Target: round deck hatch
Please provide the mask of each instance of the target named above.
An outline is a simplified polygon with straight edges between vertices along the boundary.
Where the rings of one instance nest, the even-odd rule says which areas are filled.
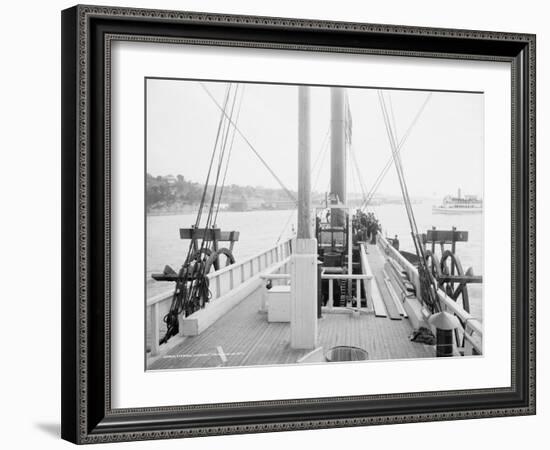
[[[362,361],[368,359],[368,352],[360,348],[351,346],[337,346],[333,347],[326,352],[325,357],[327,362],[334,362],[357,361]]]

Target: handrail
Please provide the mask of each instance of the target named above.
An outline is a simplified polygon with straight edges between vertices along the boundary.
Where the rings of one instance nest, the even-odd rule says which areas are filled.
[[[361,280],[368,279],[372,279],[372,275],[364,274],[328,274],[322,273],[321,276],[322,279],[342,279]]]
[[[210,299],[213,301],[224,296],[228,290],[233,289],[235,284],[235,278],[237,278],[237,283],[244,283],[249,281],[266,271],[267,266],[271,264],[270,270],[278,270],[288,264],[292,250],[292,243],[293,237],[265,251],[260,252],[234,264],[207,275],[210,282],[213,297]],[[160,304],[171,300],[173,295],[173,289],[168,289],[164,292],[161,292],[146,300],[147,312],[150,318],[152,326],[151,331],[152,340],[151,345],[151,355],[154,356],[160,352],[158,341],[159,342],[161,318],[160,315]],[[248,264],[250,267],[244,270]]]
[[[416,267],[411,263],[397,250],[391,245],[387,241],[379,232],[377,241],[383,248],[386,252],[391,254],[407,272],[410,276],[414,275],[414,278],[418,278],[418,272]],[[416,281],[415,279],[410,281]]]
[[[254,260],[258,259],[267,254],[268,254],[274,250],[282,247],[290,243],[293,238],[291,238],[267,250],[258,253],[246,258],[246,259],[242,260],[235,264],[227,266],[212,273],[207,275],[209,278],[222,275],[227,272],[230,271],[236,267],[247,264]]]
[[[462,322],[466,324],[466,328],[468,328],[483,337],[483,328],[479,320],[474,317],[461,306],[451,299],[446,294],[442,289],[437,289],[438,296],[443,305],[461,319]],[[379,233],[378,236],[378,241],[385,251],[391,254],[398,262],[405,269],[416,286],[419,281],[418,269],[408,261],[403,255],[387,242],[385,238]],[[419,292],[418,287],[417,288],[417,292]]]
[[[260,277],[261,279],[266,280],[274,280],[283,279],[285,280],[290,279],[290,274],[279,274],[271,273],[267,273],[265,274],[261,274]]]
[[[444,303],[445,307],[450,310],[458,316],[471,330],[479,334],[479,335],[483,335],[483,328],[479,320],[466,311],[458,304],[453,300],[446,295],[441,289],[438,289],[438,295],[441,302]]]
[[[225,267],[207,275],[207,277],[211,282],[216,278],[222,276],[227,273],[237,269],[268,254],[278,249],[288,246],[286,251],[290,252],[290,247],[289,245],[293,238],[291,238],[265,251],[260,252],[236,263]],[[173,296],[173,289],[166,289],[166,290],[147,299],[146,303],[147,307],[151,307],[156,303],[162,302]],[[282,255],[277,255],[277,258],[288,258],[289,255],[280,254]]]

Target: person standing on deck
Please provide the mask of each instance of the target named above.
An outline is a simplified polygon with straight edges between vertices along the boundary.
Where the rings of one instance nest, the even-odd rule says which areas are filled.
[[[376,244],[377,240],[377,234],[380,229],[379,226],[377,219],[372,222],[371,229],[371,242],[372,244]]]
[[[399,240],[397,235],[395,235],[394,239],[392,241],[392,245],[398,252],[399,250],[399,244],[400,246]]]

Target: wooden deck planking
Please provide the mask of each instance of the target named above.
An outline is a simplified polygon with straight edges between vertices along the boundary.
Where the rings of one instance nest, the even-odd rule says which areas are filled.
[[[290,338],[290,325],[286,323],[267,323],[265,312],[259,314],[260,292],[256,291],[198,336],[188,337],[151,363],[148,368],[152,370],[165,369],[216,367],[223,366],[244,366],[286,364],[294,363],[309,351],[291,349],[289,344]],[[394,321],[376,317],[370,310],[355,318],[352,314],[325,314],[319,322],[319,344],[326,351],[333,346],[344,345],[356,346],[367,350],[370,360],[433,357],[435,353],[433,347],[411,342],[408,337],[412,333],[412,328],[408,320]],[[218,347],[222,348],[226,358],[225,363],[219,355]]]
[[[371,282],[372,284],[372,291],[373,307],[376,317],[387,317],[387,313],[386,308],[379,289],[377,284],[376,279]]]
[[[376,282],[385,305],[388,316],[393,320],[401,320],[402,318],[385,283],[385,277],[384,270],[385,260],[377,245],[367,244],[368,260]]]

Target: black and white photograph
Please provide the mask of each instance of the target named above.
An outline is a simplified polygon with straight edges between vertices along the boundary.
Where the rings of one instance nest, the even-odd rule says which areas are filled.
[[[155,9],[147,7],[76,5],[61,11],[61,202],[61,307],[56,322],[38,313],[50,330],[61,330],[57,373],[61,373],[61,437],[75,444],[201,437],[224,440],[226,435],[262,433],[260,445],[276,448],[316,444],[311,436],[329,427],[336,437],[322,445],[331,448],[354,440],[352,428],[370,427],[357,441],[374,446],[437,443],[450,450],[471,442],[493,445],[495,435],[509,448],[525,446],[525,436],[537,436],[537,383],[536,270],[536,114],[537,32],[544,31],[541,19],[531,27],[519,7],[497,16],[490,7],[458,8],[443,16],[436,4],[422,10],[405,2],[396,9],[383,4],[346,10],[345,5],[297,4],[298,14],[255,3],[253,11],[231,11],[232,6]],[[14,171],[18,187],[27,175],[28,202],[14,191],[11,196],[30,213],[26,238],[7,241],[51,240],[35,207],[49,208],[50,202],[37,200],[42,178],[26,170]],[[31,332],[17,320],[16,341]],[[305,436],[295,445],[273,436]],[[29,261],[21,261],[13,270],[28,275]],[[14,352],[42,368],[28,352]],[[19,100],[28,124],[29,106]],[[379,7],[393,10],[386,16],[375,13]],[[22,143],[33,134],[17,132]],[[49,252],[33,252],[50,262]],[[49,349],[36,357],[52,359]]]
[[[145,370],[162,370],[359,362],[445,357],[458,358],[483,357],[484,117],[484,92],[421,90],[364,86],[323,86],[159,78],[145,80],[145,300]]]

